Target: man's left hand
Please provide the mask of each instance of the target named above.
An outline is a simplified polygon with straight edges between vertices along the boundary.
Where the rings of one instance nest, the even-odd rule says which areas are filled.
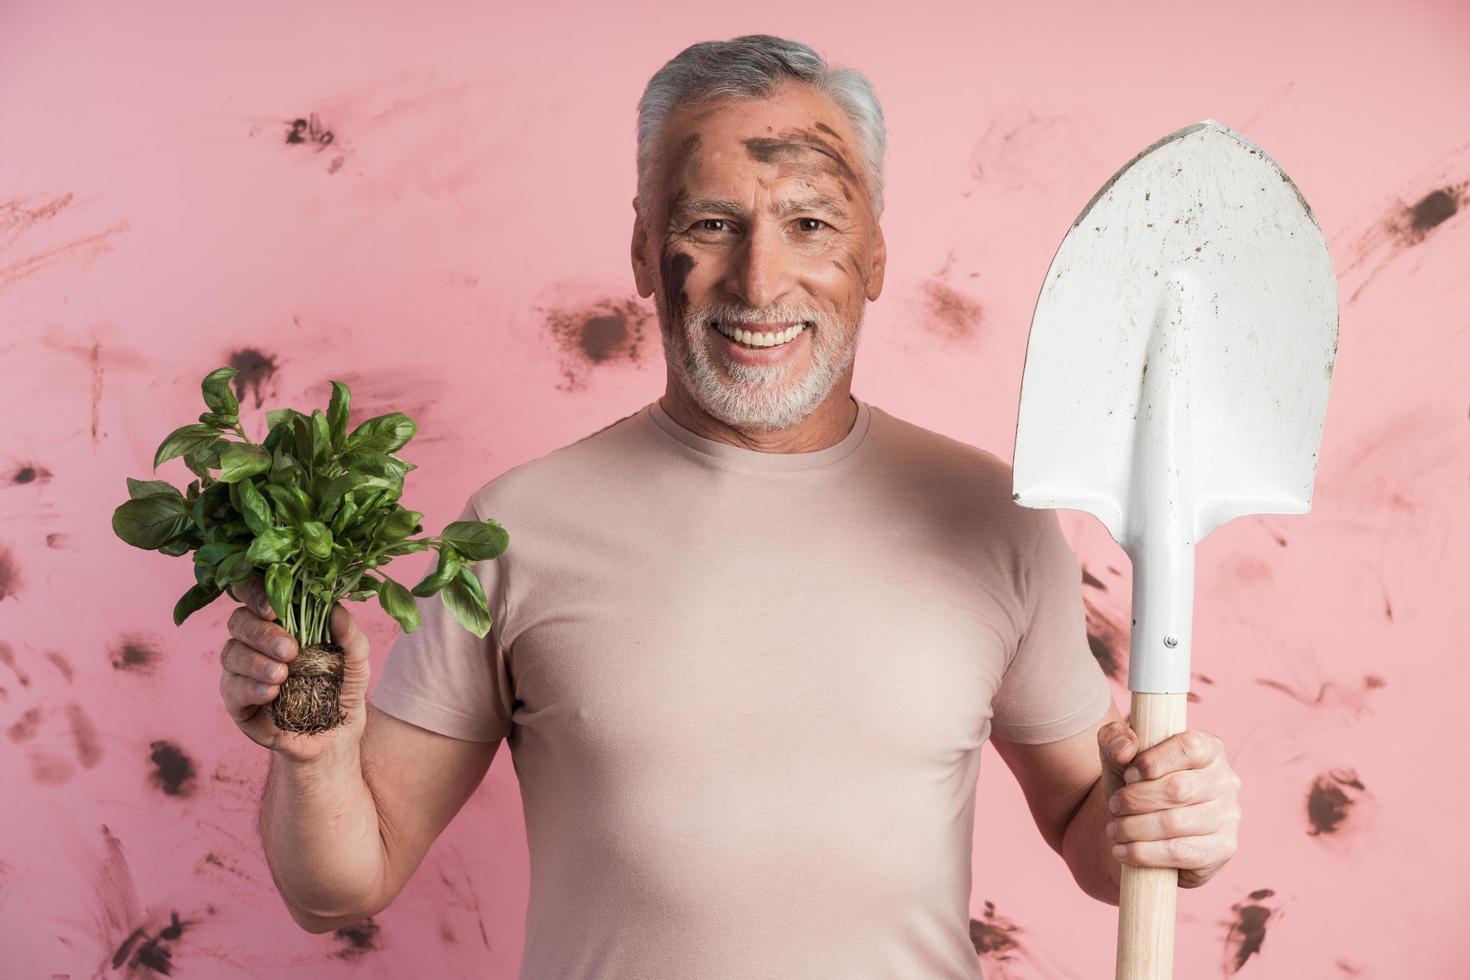
[[[1179,868],[1178,885],[1183,888],[1197,887],[1210,879],[1236,853],[1238,829],[1242,815],[1238,800],[1241,779],[1228,763],[1221,739],[1198,729],[1175,734],[1140,753],[1138,736],[1125,721],[1115,721],[1099,729],[1098,738],[1106,797],[1114,817],[1106,826],[1115,858],[1125,865]]]

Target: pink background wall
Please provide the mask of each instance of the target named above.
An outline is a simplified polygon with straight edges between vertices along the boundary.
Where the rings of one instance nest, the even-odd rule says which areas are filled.
[[[199,378],[222,363],[238,367],[245,425],[260,439],[265,408],[325,406],[330,378],[352,385],[354,420],[399,408],[420,422],[405,499],[437,531],[472,489],[511,466],[590,433],[662,393],[665,375],[652,303],[636,297],[629,265],[635,103],[649,75],[688,43],[760,31],[794,37],[870,74],[889,118],[887,290],[869,310],[854,389],[894,414],[1010,457],[1025,334],[1041,278],[1062,234],[1102,180],[1155,137],[1208,116],[1246,133],[1293,175],[1323,224],[1341,280],[1341,346],[1312,514],[1236,520],[1200,546],[1192,726],[1222,735],[1245,782],[1240,855],[1207,887],[1179,895],[1179,977],[1464,977],[1470,897],[1465,747],[1467,491],[1470,486],[1470,5],[1460,3],[1002,4],[797,5],[756,0],[731,17],[678,5],[213,5],[8,3],[0,13],[0,781],[0,976],[87,976],[157,969],[180,977],[514,976],[524,923],[527,857],[516,779],[506,750],[395,905],[364,927],[315,937],[296,928],[275,894],[253,824],[267,754],[234,729],[216,693],[227,601],[174,628],[168,610],[191,581],[187,562],[128,548],[109,529],[127,475],[145,479],[161,436],[199,413]],[[1011,776],[987,746],[977,807],[973,933],[989,978],[1111,977],[1115,911],[1084,896],[1037,834]],[[1095,647],[1125,708],[1129,564],[1096,521],[1064,511],[1064,526],[1091,577],[1083,588]],[[376,606],[357,605],[380,663],[396,627]],[[286,143],[291,119],[315,115],[332,143]],[[428,555],[397,559],[410,582],[428,567]],[[158,475],[183,487],[188,472],[173,460]]]

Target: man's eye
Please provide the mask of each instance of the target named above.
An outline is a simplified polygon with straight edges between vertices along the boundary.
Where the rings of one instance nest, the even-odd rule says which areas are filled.
[[[826,222],[819,219],[811,218],[797,219],[801,222],[812,222],[825,227],[829,227]],[[815,228],[811,228],[809,229],[804,229],[802,230],[814,231],[819,230]]]
[[[718,231],[724,229],[705,227],[712,223],[717,224],[724,224],[727,219],[699,219],[696,223],[696,228],[701,231]]]

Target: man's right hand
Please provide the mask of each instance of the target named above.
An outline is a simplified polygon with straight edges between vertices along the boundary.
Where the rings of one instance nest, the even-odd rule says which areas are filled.
[[[344,675],[339,697],[344,723],[330,731],[313,734],[286,732],[275,726],[269,706],[278,694],[289,663],[297,654],[296,643],[278,621],[266,598],[262,581],[253,578],[230,589],[228,594],[245,604],[232,613],[227,623],[231,639],[225,643],[219,656],[223,671],[219,688],[226,707],[237,726],[252,740],[295,761],[307,761],[360,740],[365,727],[365,698],[370,674],[368,641],[353,617],[340,602],[334,603],[329,626],[332,640],[345,650]],[[282,654],[275,645],[282,640],[287,648]]]

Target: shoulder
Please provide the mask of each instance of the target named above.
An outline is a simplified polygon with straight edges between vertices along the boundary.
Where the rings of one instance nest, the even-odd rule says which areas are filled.
[[[869,405],[873,416],[871,437],[882,465],[902,474],[909,489],[927,499],[946,500],[973,513],[979,526],[994,530],[999,527],[1016,530],[1027,540],[1034,538],[1038,512],[1015,503],[1012,490],[1012,465],[993,452],[895,416],[875,406]]]
[[[617,462],[634,456],[639,442],[641,416],[646,406],[610,422],[569,443],[512,466],[470,493],[470,502],[481,519],[493,518],[504,523],[501,514],[520,513],[531,514],[544,509],[549,501],[563,501],[582,494],[596,494],[600,484]]]

